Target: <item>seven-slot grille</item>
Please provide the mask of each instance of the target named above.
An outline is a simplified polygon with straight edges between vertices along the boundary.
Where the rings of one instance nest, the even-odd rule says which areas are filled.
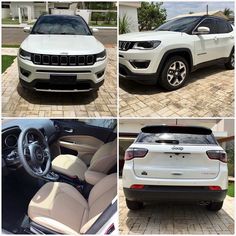
[[[81,66],[92,65],[95,63],[96,59],[96,55],[86,55],[82,56],[72,55],[54,55],[36,54],[32,54],[31,57],[31,59],[34,64],[41,65],[63,66]]]
[[[119,41],[119,49],[123,51],[126,51],[132,48],[134,44],[134,42],[126,41]]]

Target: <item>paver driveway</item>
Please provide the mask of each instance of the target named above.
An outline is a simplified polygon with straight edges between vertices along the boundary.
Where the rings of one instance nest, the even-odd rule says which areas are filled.
[[[195,204],[164,204],[146,205],[142,210],[136,211],[131,211],[126,207],[125,200],[122,188],[122,184],[120,179],[119,204],[119,226],[120,234],[234,234],[234,198],[229,197],[227,196],[224,203],[223,209],[216,213],[206,210],[204,206],[200,206]]]
[[[176,91],[168,92],[157,86],[144,86],[131,81],[127,81],[123,79],[120,79],[120,116],[125,117],[139,117],[137,116],[146,117],[154,116],[161,117],[231,117],[234,113],[234,71],[225,70],[224,65],[216,65],[209,67],[200,69],[191,74],[189,80],[184,87]]]
[[[117,112],[117,97],[116,60],[116,48],[108,48],[107,51],[109,60],[104,84],[100,88],[98,92],[90,93],[42,93],[26,91],[22,88],[18,82],[17,62],[15,61],[10,68],[8,68],[2,76],[2,115],[5,117],[30,117],[34,116],[41,117],[88,117],[93,116],[97,117],[106,116],[116,116]]]

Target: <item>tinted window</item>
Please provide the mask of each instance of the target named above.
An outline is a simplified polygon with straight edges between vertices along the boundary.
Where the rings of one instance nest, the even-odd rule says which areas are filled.
[[[199,145],[199,144],[203,145],[216,144],[216,142],[213,136],[213,135],[194,134],[180,133],[140,133],[136,141],[136,142],[147,143],[154,143],[158,144],[162,143],[171,144],[195,144]]]
[[[188,32],[197,24],[200,19],[200,17],[183,17],[185,18],[180,18],[171,20],[165,23],[156,29],[156,31],[169,31],[184,32]]]
[[[50,15],[52,16],[44,16],[40,17],[33,28],[32,33],[33,34],[54,34],[73,35],[91,35],[91,33],[87,25],[81,17],[77,16],[56,16]]]
[[[87,119],[83,120],[80,121],[84,121],[87,124],[89,125],[96,126],[100,127],[113,129],[115,128],[117,123],[116,120],[117,119]]]
[[[199,27],[208,27],[210,30],[210,34],[216,34],[217,32],[216,21],[213,19],[206,19],[202,21],[198,26]]]
[[[228,22],[221,20],[217,20],[218,33],[228,33],[232,31],[232,28]]]

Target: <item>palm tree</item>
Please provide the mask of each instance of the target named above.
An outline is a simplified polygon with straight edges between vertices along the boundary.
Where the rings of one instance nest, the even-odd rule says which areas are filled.
[[[225,16],[229,17],[228,18],[232,15],[233,15],[234,11],[229,8],[225,8],[223,12]]]

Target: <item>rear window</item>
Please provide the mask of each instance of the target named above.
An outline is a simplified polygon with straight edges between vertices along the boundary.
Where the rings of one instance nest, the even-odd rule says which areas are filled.
[[[198,134],[178,133],[165,133],[167,132],[161,133],[145,133],[141,132],[138,137],[137,136],[136,142],[141,143],[160,144],[175,144],[173,145],[179,144],[198,145],[213,145],[217,144],[216,140],[212,134]]]

